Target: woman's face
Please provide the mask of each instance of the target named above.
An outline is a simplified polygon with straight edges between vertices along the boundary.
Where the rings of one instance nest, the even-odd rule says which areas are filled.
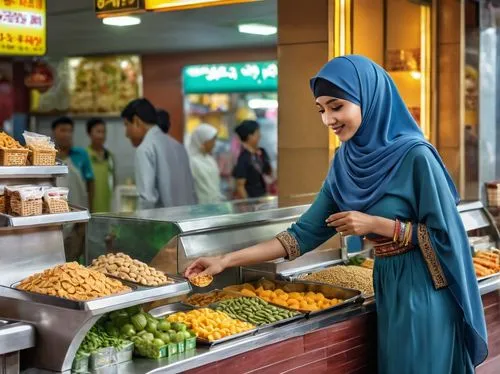
[[[207,154],[211,154],[215,146],[217,137],[216,135],[214,138],[203,143],[203,148],[202,150]]]
[[[345,100],[327,96],[321,96],[316,99],[316,103],[322,118],[323,123],[333,131],[339,138],[340,142],[345,142],[351,139],[355,134],[361,125],[362,119],[360,106],[357,105]]]

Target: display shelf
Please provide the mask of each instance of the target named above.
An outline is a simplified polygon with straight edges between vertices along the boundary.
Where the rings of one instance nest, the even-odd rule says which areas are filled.
[[[57,297],[17,290],[14,284],[11,290],[18,293],[21,298],[37,303],[68,309],[75,310],[87,311],[94,315],[99,315],[131,306],[145,303],[162,299],[184,295],[191,291],[191,285],[185,280],[176,279],[175,283],[157,287],[147,287],[131,286],[124,281],[123,283],[130,286],[132,291],[88,301],[75,301]]]
[[[44,178],[52,176],[60,176],[64,175],[68,173],[68,169],[66,165],[58,164],[60,165],[50,166],[0,166],[0,178],[7,178],[11,179],[18,178]]]
[[[33,326],[25,323],[14,321],[8,321],[0,320],[0,355],[3,355],[12,352],[24,350],[35,346],[35,330]]]
[[[18,228],[25,227],[33,227],[57,225],[68,223],[86,222],[90,219],[90,215],[88,211],[79,207],[72,206],[71,211],[66,213],[48,214],[24,217],[18,217],[0,213],[0,227],[14,227]]]

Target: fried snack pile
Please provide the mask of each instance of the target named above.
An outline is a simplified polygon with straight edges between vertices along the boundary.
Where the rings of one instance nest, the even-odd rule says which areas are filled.
[[[141,284],[145,286],[160,286],[174,283],[174,281],[166,276],[163,272],[157,270],[140,261],[136,260],[125,254],[121,253],[109,254],[100,256],[92,262],[91,269],[125,280]]]
[[[122,284],[119,280],[115,280],[107,277],[100,272],[88,269],[80,265],[76,262],[70,262],[45,270],[44,272],[35,274],[23,280],[17,287],[21,290],[78,301],[86,301],[119,293],[130,291],[130,288]]]
[[[20,143],[15,140],[10,136],[4,132],[0,132],[0,148],[11,149],[24,149],[24,147],[22,147]]]
[[[495,251],[481,251],[477,253],[473,259],[474,266],[477,277],[482,277],[495,274],[500,272],[500,254]]]
[[[206,287],[212,283],[213,281],[213,276],[209,275],[199,275],[189,278],[189,280],[193,285],[194,285],[198,287]]]
[[[210,293],[204,294],[194,294],[187,298],[184,303],[195,306],[200,307],[205,307],[213,303],[221,301],[235,298],[240,297],[236,294],[231,294],[219,291],[215,291]]]

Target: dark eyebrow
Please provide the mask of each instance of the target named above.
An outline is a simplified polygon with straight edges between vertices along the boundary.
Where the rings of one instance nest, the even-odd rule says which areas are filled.
[[[337,98],[333,98],[331,99],[324,104],[327,105],[328,105],[338,100]],[[320,103],[316,102],[315,104],[321,106],[323,106]]]

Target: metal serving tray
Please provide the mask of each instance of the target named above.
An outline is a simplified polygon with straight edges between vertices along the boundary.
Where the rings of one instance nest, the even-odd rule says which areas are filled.
[[[158,307],[151,310],[149,312],[152,316],[156,318],[160,318],[165,316],[179,312],[183,312],[193,310],[198,308],[186,304],[180,303],[175,303],[167,305]],[[258,330],[256,328],[237,334],[228,336],[218,340],[210,341],[197,337],[197,341],[204,345],[214,346],[229,341],[245,336],[254,335]]]
[[[276,305],[271,303],[268,304],[284,310],[292,311],[298,313],[295,316],[277,321],[275,322],[256,326],[257,331],[262,331],[271,328],[277,327],[291,322],[300,319],[305,318],[306,314],[294,309],[284,307],[280,305]],[[209,308],[216,310],[217,306],[220,302],[210,304]],[[253,298],[249,296],[241,296],[236,293],[233,294],[237,295],[236,298]],[[241,320],[245,322],[254,323],[241,319]],[[227,293],[232,293],[231,291]]]
[[[241,295],[237,293],[222,290],[218,289],[215,289],[211,291],[206,293],[194,293],[186,298],[186,299],[182,301],[182,303],[193,307],[194,308],[199,308],[210,307],[210,305],[218,303],[219,302],[213,303],[211,303],[204,306],[199,306],[192,304],[191,305],[188,301],[189,297],[191,297],[195,295],[202,294],[207,296],[215,293],[216,294],[222,293],[224,294],[231,295],[233,299],[234,298],[241,297]]]
[[[127,285],[132,286],[144,288],[146,289],[163,287],[175,284],[184,281],[184,279],[179,277],[172,276],[165,273],[164,273],[168,278],[172,280],[172,282],[167,283],[163,285],[157,286],[150,286],[139,283],[121,278],[117,276],[106,273],[103,272],[104,275],[110,278],[118,280]],[[99,271],[99,270],[92,269],[89,265],[88,269]]]
[[[51,305],[68,309],[89,311],[96,315],[101,314],[135,305],[157,300],[163,298],[178,296],[189,293],[192,289],[187,281],[176,281],[176,283],[152,288],[150,287],[140,287],[124,282],[122,282],[133,290],[118,294],[87,301],[75,301],[53,296],[34,293],[17,289],[16,287],[20,282],[14,284],[9,288],[18,294],[19,298],[38,303]]]
[[[339,287],[327,284],[301,281],[295,281],[291,282],[276,280],[268,280],[263,278],[255,282],[248,282],[251,284],[258,287],[263,282],[271,282],[278,286],[287,292],[320,292],[327,298],[343,299],[345,301],[334,306],[317,311],[309,311],[301,309],[296,309],[288,308],[288,309],[306,314],[306,315],[311,316],[343,308],[354,303],[362,303],[364,300],[362,296],[361,291]],[[232,292],[238,292],[235,288],[225,288],[224,290]],[[268,303],[286,309],[286,307],[270,302]]]
[[[68,170],[67,166],[60,163],[56,165],[52,166],[0,166],[0,177],[7,177],[12,178],[16,177],[23,178],[44,178],[48,176],[59,176],[67,174]]]
[[[499,272],[485,276],[477,278],[477,281],[480,282],[493,278],[498,277],[500,278],[500,272]]]

